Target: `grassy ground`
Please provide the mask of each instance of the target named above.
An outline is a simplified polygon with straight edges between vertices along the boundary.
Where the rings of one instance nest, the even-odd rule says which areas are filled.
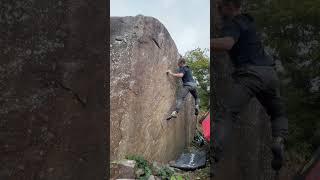
[[[196,170],[197,171],[182,172],[181,175],[187,179],[194,180],[208,180],[211,178],[209,177],[210,171],[210,166],[207,165],[205,168]],[[177,174],[179,174],[178,172]]]

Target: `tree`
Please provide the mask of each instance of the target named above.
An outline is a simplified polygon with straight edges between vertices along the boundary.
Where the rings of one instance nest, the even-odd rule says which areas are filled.
[[[263,1],[253,0],[247,0],[246,10],[255,17],[259,28],[262,32],[264,36],[264,43],[271,49],[271,53],[275,59],[281,61],[285,70],[281,77],[283,81],[283,94],[286,101],[289,120],[289,150],[301,157],[306,158],[310,157],[312,152],[316,149],[319,144],[320,140],[319,130],[320,126],[318,119],[320,115],[319,111],[320,101],[319,83],[320,75],[320,36],[319,32],[320,28],[320,10],[320,2],[317,0],[307,0],[303,1],[293,0],[284,0],[280,1],[274,0]]]

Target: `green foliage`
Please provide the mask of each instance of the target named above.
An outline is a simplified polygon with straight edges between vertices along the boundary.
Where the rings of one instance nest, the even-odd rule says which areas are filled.
[[[135,160],[137,164],[138,168],[139,168],[143,169],[145,174],[144,175],[144,176],[138,178],[141,180],[146,180],[148,179],[151,174],[152,176],[152,170],[151,170],[149,162],[142,157],[143,156],[133,155],[128,155],[126,158],[130,160]]]
[[[185,55],[187,61],[187,65],[192,69],[193,75],[199,83],[198,93],[200,98],[200,107],[202,111],[208,111],[209,109],[209,90],[208,90],[210,82],[209,77],[209,61],[208,50],[206,49],[202,49],[198,48],[187,52]]]
[[[173,175],[175,176],[171,176],[170,180],[186,180],[180,175]]]
[[[157,176],[159,176],[163,179],[168,179],[173,176],[174,172],[167,167],[163,167],[157,172]]]
[[[255,17],[258,27],[264,34],[264,43],[273,50],[272,56],[281,61],[286,71],[281,77],[281,79],[291,79],[288,83],[284,84],[282,93],[285,98],[289,120],[289,137],[288,142],[290,151],[293,151],[301,157],[308,158],[319,144],[319,130],[320,124],[318,118],[320,114],[318,110],[320,106],[320,95],[319,91],[315,92],[310,91],[311,84],[311,80],[320,76],[320,32],[319,34],[320,26],[320,0],[307,0],[303,1],[293,0],[271,0],[267,1],[251,0],[246,1],[245,9]]]

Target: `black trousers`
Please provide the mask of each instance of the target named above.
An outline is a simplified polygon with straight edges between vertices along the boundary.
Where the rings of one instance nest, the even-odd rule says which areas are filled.
[[[180,109],[182,105],[185,100],[185,99],[189,93],[189,91],[194,98],[195,100],[195,105],[199,105],[200,101],[200,99],[199,99],[197,91],[196,86],[193,86],[183,85],[180,89],[177,96],[176,105],[175,111],[178,112],[179,112]]]
[[[226,99],[222,102],[223,107],[219,109],[215,116],[213,133],[214,137],[214,154],[216,161],[221,159],[224,146],[230,139],[229,135],[234,122],[237,121],[238,115],[242,108],[248,104],[252,97],[256,97],[263,106],[270,117],[272,128],[272,137],[280,136],[286,138],[288,134],[288,120],[285,111],[284,105],[280,95],[280,85],[278,77],[274,68],[267,66],[248,66],[246,67],[238,68],[232,75],[234,81],[233,86],[227,93]]]

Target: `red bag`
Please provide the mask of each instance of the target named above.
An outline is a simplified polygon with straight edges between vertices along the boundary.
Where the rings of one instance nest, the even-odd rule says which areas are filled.
[[[202,124],[201,122],[204,137],[209,143],[210,139],[210,114],[208,114],[206,118],[202,121]]]

